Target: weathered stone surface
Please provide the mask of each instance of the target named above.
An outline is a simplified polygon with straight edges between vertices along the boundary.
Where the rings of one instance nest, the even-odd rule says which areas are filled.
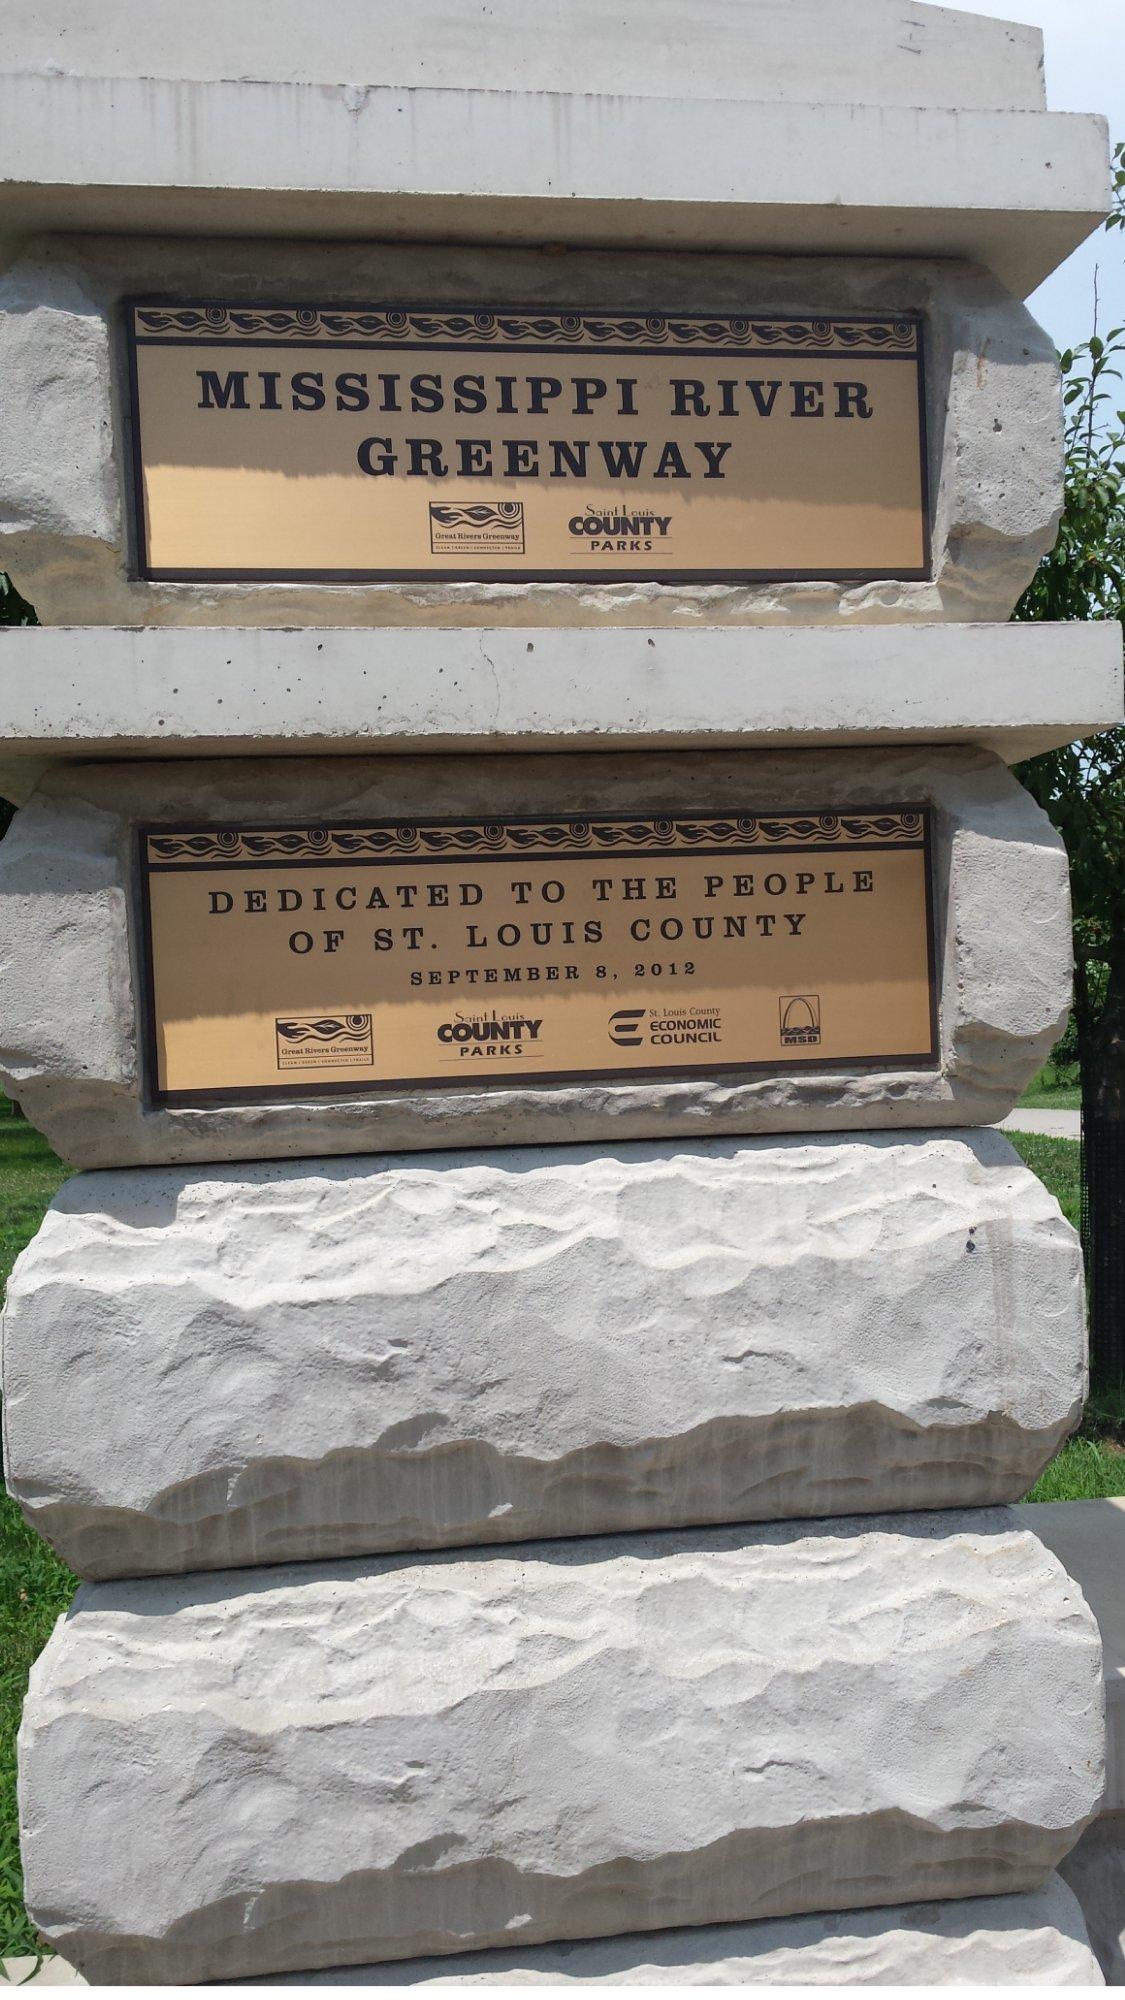
[[[1064,1878],[1078,1900],[1092,1947],[1108,1986],[1125,1986],[1125,1811],[1101,1814],[1086,1831],[1064,1862]]]
[[[206,1980],[521,1943],[1038,1888],[1090,1818],[1102,1783],[1101,1667],[1097,1628],[1079,1592],[1015,1514],[1003,1510],[533,1545],[512,1555],[432,1556],[84,1586],[33,1671],[20,1737],[22,1847],[30,1917],[94,1983]]]
[[[1020,1895],[912,1904],[900,1909],[864,1910],[538,1946],[283,1975],[264,1983],[280,1985],[481,1986],[589,1985],[820,1986],[852,1985],[1101,1986],[1104,1982],[1075,1896],[1055,1874],[1041,1890]],[[1089,1829],[1076,1852],[1092,1837]]]
[[[1056,1203],[997,1132],[970,1133],[623,1147],[618,1153],[513,1151],[192,1171],[150,1169],[82,1176],[65,1185],[10,1280],[3,1332],[6,1481],[32,1523],[82,1575],[95,1577],[711,1522],[979,1504],[1022,1496],[1079,1416],[1086,1381],[1080,1250]]]
[[[588,626],[781,623],[832,624],[841,616],[874,621],[1006,619],[1055,535],[1063,485],[1058,371],[1052,341],[995,279],[971,265],[848,256],[791,258],[577,251],[561,258],[527,250],[396,244],[202,242],[180,239],[45,237],[0,279],[0,559],[47,624]],[[930,580],[736,585],[433,583],[390,584],[150,583],[131,578],[122,468],[124,372],[114,346],[122,297],[155,293],[175,298],[432,300],[437,305],[599,305],[783,312],[920,310],[925,314],[934,563]],[[833,229],[844,227],[836,184]]]
[[[18,815],[0,848],[0,1078],[61,1153],[79,1165],[100,1166],[521,1143],[594,1141],[727,1133],[988,1123],[1005,1115],[1060,1033],[1070,999],[1069,901],[1065,852],[1044,814],[998,760],[979,750],[953,749],[680,755],[262,760],[59,768]],[[930,802],[933,806],[941,1061],[932,1068],[787,1071],[475,1088],[374,1087],[370,1096],[146,1107],[140,1077],[134,977],[138,940],[131,906],[134,825],[145,821],[213,824],[339,818],[605,810],[731,809],[745,810]]]

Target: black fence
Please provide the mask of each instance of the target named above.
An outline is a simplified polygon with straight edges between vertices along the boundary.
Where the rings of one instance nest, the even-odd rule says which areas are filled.
[[[1125,1383],[1125,1128],[1119,1120],[1099,1117],[1083,1109],[1081,1133],[1081,1235],[1085,1259],[1089,1322],[1091,1381],[1095,1389],[1115,1388]]]

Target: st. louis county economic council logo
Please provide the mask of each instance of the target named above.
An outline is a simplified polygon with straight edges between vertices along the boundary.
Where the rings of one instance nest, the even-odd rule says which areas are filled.
[[[720,1007],[704,1007],[694,1010],[671,1007],[647,1007],[618,1009],[608,1019],[608,1034],[615,1045],[622,1048],[647,1047],[651,1052],[668,1054],[675,1047],[721,1044],[722,1038],[722,1013]]]
[[[643,1008],[618,1010],[610,1017],[609,1034],[616,1045],[624,1047],[641,1046],[644,1040],[639,1028],[645,1016],[647,1010]]]

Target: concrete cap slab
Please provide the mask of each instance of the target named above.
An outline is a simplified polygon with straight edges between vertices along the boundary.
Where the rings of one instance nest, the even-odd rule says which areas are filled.
[[[709,99],[725,98],[993,109],[1044,109],[1042,36],[1033,28],[939,6],[904,6],[898,0],[699,0],[620,0],[611,9],[601,0],[494,0],[469,8],[460,0],[418,0],[407,10],[396,0],[340,0],[314,11],[302,0],[272,0],[268,9],[232,9],[226,0],[199,0],[187,11],[136,0],[105,0],[93,13],[85,0],[7,0],[4,69],[81,76],[347,84],[360,91],[377,82],[406,88],[507,89]]]
[[[582,629],[354,628],[323,630],[79,627],[16,628],[6,633],[0,745],[0,790],[23,799],[46,764],[63,760],[318,753],[783,748],[852,744],[973,743],[1013,762],[1122,722],[1121,629],[1105,624],[862,625],[819,628]]]
[[[1104,119],[1030,109],[958,109],[893,103],[749,101],[734,85],[723,97],[522,87],[514,59],[510,83],[490,89],[118,76],[9,71],[0,75],[0,233],[52,230],[526,244],[958,258],[985,265],[1021,298],[1037,287],[1100,222],[1109,203],[1108,132]]]

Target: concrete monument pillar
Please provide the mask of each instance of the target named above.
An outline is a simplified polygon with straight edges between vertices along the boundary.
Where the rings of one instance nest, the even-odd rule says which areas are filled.
[[[200,0],[188,19],[137,1],[18,0],[0,75],[0,558],[43,622],[5,637],[0,774],[20,810],[0,850],[0,1077],[76,1173],[14,1271],[2,1328],[6,1481],[28,1518],[85,1579],[34,1670],[20,1738],[21,1834],[30,1915],[94,1983],[310,1977],[391,1983],[1101,1983],[1077,1900],[1056,1871],[1099,1809],[1105,1746],[1098,1625],[1018,1502],[1080,1417],[1087,1366],[1079,1246],[1054,1201],[995,1130],[1060,1033],[1070,1000],[1066,854],[1009,765],[1122,720],[1119,644],[1111,628],[1006,624],[1058,527],[1062,434],[1055,353],[1021,301],[1100,220],[1108,184],[1103,122],[1048,112],[1034,31],[889,0],[646,1],[502,0],[472,22],[438,0],[347,0],[255,18]]]

